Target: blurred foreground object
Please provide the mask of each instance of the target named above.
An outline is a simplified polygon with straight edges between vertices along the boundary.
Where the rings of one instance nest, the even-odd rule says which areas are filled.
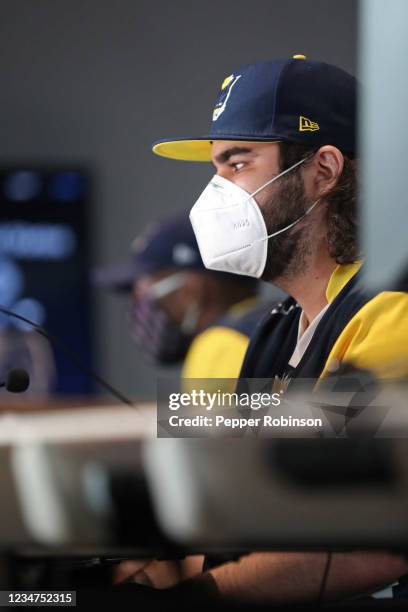
[[[362,175],[362,226],[363,249],[366,254],[365,281],[369,289],[399,289],[398,283],[402,276],[408,274],[408,251],[407,232],[408,216],[406,202],[406,111],[408,103],[408,74],[406,68],[406,59],[408,52],[408,41],[406,27],[408,20],[408,6],[405,0],[395,0],[387,5],[386,11],[383,0],[363,0],[360,9],[360,71],[364,85],[361,92],[360,119],[360,131]]]

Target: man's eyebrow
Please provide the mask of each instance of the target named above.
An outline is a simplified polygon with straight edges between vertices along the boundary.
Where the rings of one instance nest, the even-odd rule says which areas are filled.
[[[218,163],[226,163],[232,156],[240,154],[248,154],[253,153],[251,149],[247,147],[234,147],[227,149],[215,157],[215,161]]]

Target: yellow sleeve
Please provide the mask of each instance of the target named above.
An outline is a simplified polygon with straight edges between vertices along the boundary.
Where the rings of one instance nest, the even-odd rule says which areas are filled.
[[[245,353],[250,339],[245,335],[233,329],[219,326],[220,327],[212,327],[204,331],[197,336],[192,343],[184,362],[182,372],[182,378],[238,378]]]
[[[369,369],[381,378],[396,378],[408,375],[408,294],[400,292],[381,292],[361,308],[344,329],[338,338],[328,358],[322,377],[330,373],[330,368],[340,361],[349,362],[362,369]]]

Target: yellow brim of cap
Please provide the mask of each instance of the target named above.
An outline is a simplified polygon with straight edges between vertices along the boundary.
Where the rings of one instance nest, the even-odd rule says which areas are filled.
[[[227,140],[251,142],[260,142],[259,140],[236,137],[219,137],[221,138],[206,139],[176,140],[159,142],[153,145],[152,149],[154,153],[160,156],[172,159],[185,161],[208,162],[212,162],[211,147],[214,140]],[[262,142],[269,142],[273,143],[280,142],[280,140],[262,140]]]
[[[155,144],[152,149],[155,154],[168,158],[187,161],[210,162],[211,160],[211,146],[212,140],[183,140],[160,142]]]

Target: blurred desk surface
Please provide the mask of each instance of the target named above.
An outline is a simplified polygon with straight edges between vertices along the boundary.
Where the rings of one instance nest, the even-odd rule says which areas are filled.
[[[118,405],[119,408],[126,405],[114,402],[109,398],[96,396],[77,396],[79,395],[67,396],[56,395],[54,396],[40,396],[20,394],[4,393],[0,392],[0,416],[4,413],[26,413],[50,411],[90,408],[103,409]],[[155,406],[155,402],[151,401],[135,401],[135,406]]]
[[[135,439],[156,437],[156,403],[136,403],[134,408],[122,405],[116,405],[87,400],[82,402],[78,399],[66,400],[47,398],[43,400],[27,399],[23,401],[21,399],[0,403],[0,445],[9,445],[18,442],[39,441],[60,442],[71,441],[75,442],[103,440]]]

